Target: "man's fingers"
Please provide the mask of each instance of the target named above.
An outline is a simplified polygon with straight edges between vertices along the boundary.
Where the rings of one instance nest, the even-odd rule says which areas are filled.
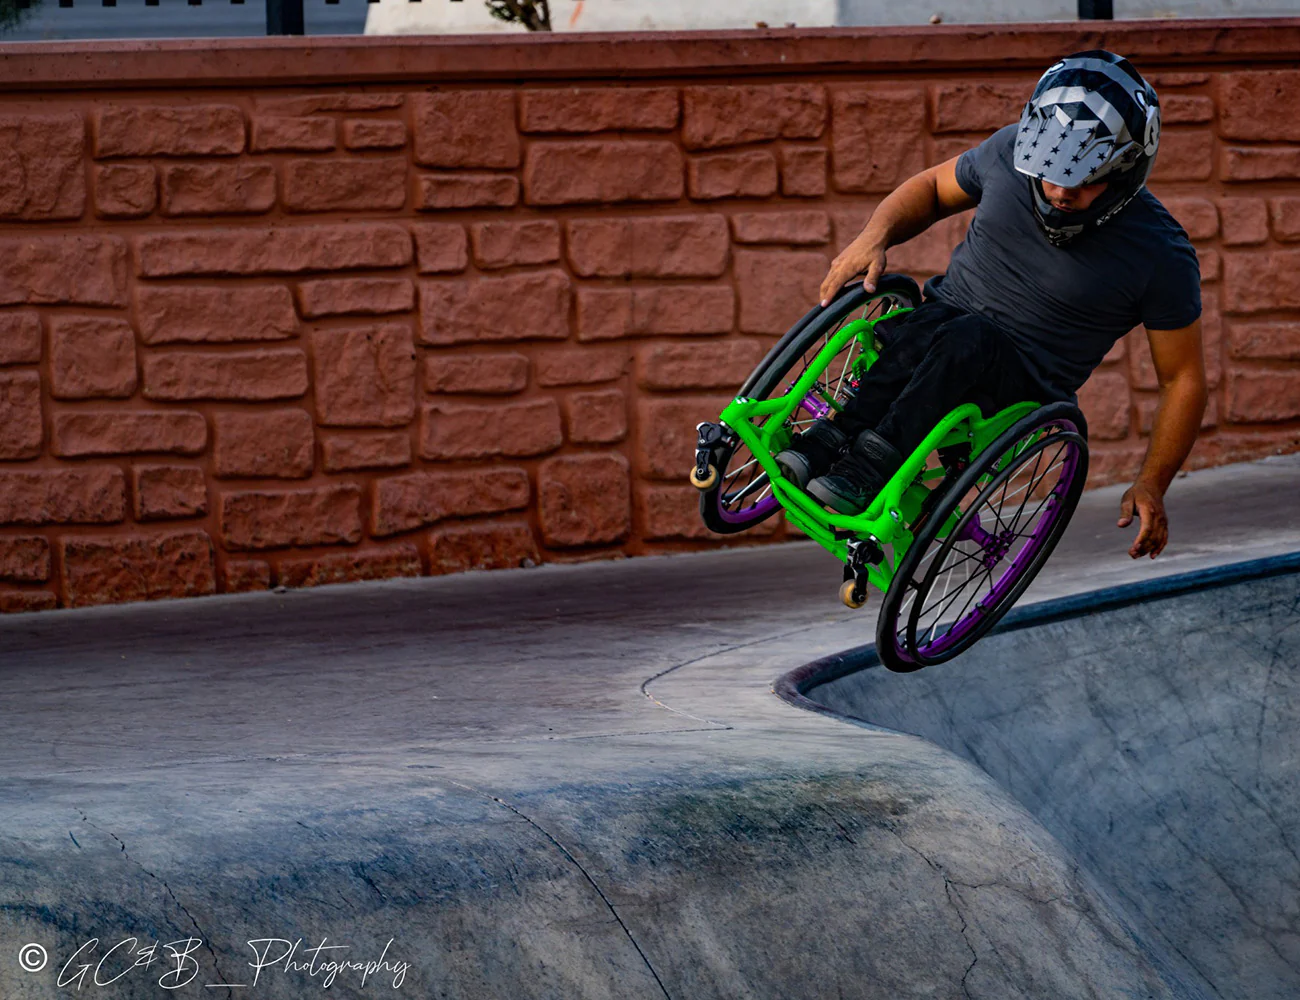
[[[830,270],[821,285],[820,292],[821,300],[820,304],[825,307],[844,284],[848,277],[847,269],[838,258],[832,263]]]
[[[876,257],[869,266],[864,278],[864,289],[869,293],[875,291],[877,282],[884,268],[885,260],[880,257]]]
[[[1124,494],[1121,501],[1120,510],[1120,517],[1117,523],[1117,527],[1127,527],[1132,521],[1134,514],[1135,506],[1131,490]]]

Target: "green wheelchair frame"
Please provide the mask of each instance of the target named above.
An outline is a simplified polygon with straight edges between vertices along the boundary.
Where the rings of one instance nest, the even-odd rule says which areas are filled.
[[[975,403],[960,404],[942,418],[864,511],[853,516],[828,510],[783,474],[772,457],[790,444],[797,411],[806,422],[843,409],[823,377],[833,361],[856,342],[857,356],[844,362],[838,386],[858,381],[880,358],[877,326],[907,316],[916,306],[902,304],[869,319],[865,314],[874,302],[920,301],[915,283],[903,276],[885,275],[876,294],[846,288],[826,310],[814,309],[781,340],[720,415],[720,423],[701,423],[691,481],[701,492],[701,515],[711,530],[728,533],[746,530],[782,508],[789,522],[845,564],[841,600],[854,609],[865,603],[869,585],[886,593],[876,634],[880,661],[893,670],[911,670],[952,658],[988,631],[1027,587],[1059,539],[1077,503],[1087,471],[1086,422],[1073,403],[1018,402],[986,418]],[[982,599],[962,607],[957,622],[935,637],[938,621],[926,629],[917,622],[949,556],[974,564],[990,585]],[[743,445],[760,468],[742,489],[727,494],[728,464]],[[1012,485],[1027,473],[1030,480],[1009,495],[1023,494],[1020,511],[1004,520],[998,512]],[[760,488],[771,494],[740,515],[725,506]],[[1045,496],[1040,502],[1021,533],[1021,516],[1040,485]],[[823,335],[826,339],[809,362],[806,355]],[[1054,448],[1047,470],[1040,472],[1042,456]],[[941,583],[946,598],[954,570]],[[801,362],[804,369],[790,382],[790,372]],[[980,519],[992,511],[989,531]],[[1058,479],[1045,478],[1059,468]]]

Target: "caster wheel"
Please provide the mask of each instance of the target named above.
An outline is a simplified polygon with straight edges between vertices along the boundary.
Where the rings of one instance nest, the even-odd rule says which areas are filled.
[[[689,478],[690,483],[696,488],[702,490],[707,490],[714,486],[718,478],[718,473],[717,468],[711,464],[708,467],[708,475],[703,479],[698,478],[696,469],[692,469]]]
[[[853,580],[848,580],[843,583],[840,589],[840,597],[843,603],[848,607],[852,609],[857,609],[862,607],[866,602],[866,594],[857,590],[857,583]]]

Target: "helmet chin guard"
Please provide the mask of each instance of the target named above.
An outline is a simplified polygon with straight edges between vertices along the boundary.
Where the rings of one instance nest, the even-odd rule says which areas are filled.
[[[1049,241],[1058,247],[1105,223],[1127,205],[1145,185],[1159,144],[1160,114],[1157,93],[1123,57],[1101,50],[1092,50],[1067,57],[1049,68],[1039,81],[1021,116],[1014,151],[1015,168],[1027,177],[1035,218]],[[1066,189],[1107,181],[1108,189],[1084,211],[1065,211],[1052,206],[1043,192],[1043,181]]]

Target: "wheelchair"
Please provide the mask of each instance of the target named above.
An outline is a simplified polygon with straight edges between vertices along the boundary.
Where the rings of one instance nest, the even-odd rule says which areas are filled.
[[[869,294],[858,281],[845,287],[828,306],[813,308],[773,346],[716,422],[699,423],[692,483],[700,492],[700,512],[706,527],[718,534],[746,531],[783,509],[789,522],[844,563],[840,600],[851,609],[864,605],[870,586],[885,593],[876,628],[876,650],[882,665],[905,673],[955,658],[988,632],[1025,591],[1059,541],[1077,505],[1089,468],[1085,418],[1074,404],[1020,402],[987,417],[971,402],[949,411],[863,513],[851,516],[830,511],[781,473],[773,459],[803,427],[842,409],[903,318],[922,301],[916,282],[904,275],[886,274]]]

